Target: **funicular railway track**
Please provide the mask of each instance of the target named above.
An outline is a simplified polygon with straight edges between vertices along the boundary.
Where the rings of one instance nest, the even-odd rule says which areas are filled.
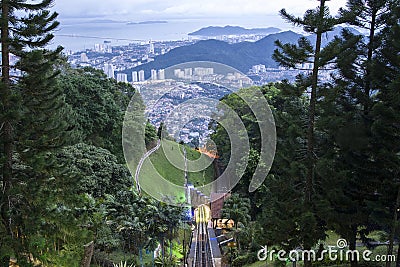
[[[209,234],[207,228],[208,219],[206,213],[205,206],[199,206],[197,210],[198,210],[196,221],[196,225],[195,236],[196,234],[195,243],[195,250],[193,262],[192,266],[197,267],[215,267],[212,255],[211,247],[210,243]]]

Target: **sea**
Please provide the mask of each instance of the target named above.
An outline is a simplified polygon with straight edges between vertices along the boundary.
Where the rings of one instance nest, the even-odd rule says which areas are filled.
[[[117,46],[126,45],[130,43],[140,43],[152,41],[169,41],[186,40],[192,38],[188,34],[204,27],[213,26],[224,26],[228,25],[235,26],[240,26],[246,28],[260,28],[275,27],[282,28],[283,22],[279,16],[267,16],[263,17],[256,17],[244,19],[230,18],[212,18],[204,19],[200,18],[190,19],[175,19],[148,21],[139,21],[133,22],[115,19],[93,18],[86,19],[84,18],[60,19],[60,25],[54,33],[55,37],[49,48],[54,48],[60,45],[64,47],[64,51],[69,52],[76,52],[94,48],[94,45],[109,42],[113,46]]]

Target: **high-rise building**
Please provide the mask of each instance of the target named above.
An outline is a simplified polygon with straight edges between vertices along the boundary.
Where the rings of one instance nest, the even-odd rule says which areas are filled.
[[[192,68],[185,68],[184,70],[184,74],[185,78],[191,78],[192,74],[193,76],[193,72]]]
[[[108,53],[112,53],[112,50],[111,41],[104,41],[104,52]]]
[[[266,72],[266,68],[265,65],[259,64],[260,65],[256,65],[252,66],[251,72],[252,71],[254,73],[264,73]]]
[[[148,50],[149,54],[154,54],[155,52],[154,44],[153,44],[151,40],[149,42],[149,49]]]
[[[203,76],[210,75],[214,74],[214,69],[212,68],[208,68],[196,67],[198,68],[194,68],[194,74],[198,76]]]
[[[94,47],[94,51],[97,52],[104,52],[104,46],[101,44],[95,44]]]
[[[175,77],[183,79],[185,76],[185,72],[183,70],[179,69],[174,69],[174,73]]]
[[[154,69],[152,69],[151,72],[151,80],[157,80],[157,71]]]
[[[132,82],[138,82],[138,72],[137,71],[133,71],[132,74]]]
[[[140,70],[138,73],[138,81],[141,82],[145,81],[145,75],[144,70]]]
[[[111,64],[107,63],[105,64],[103,69],[108,78],[115,78],[115,67]]]
[[[128,82],[127,78],[127,74],[123,73],[117,73],[117,82],[123,82],[127,83]]]
[[[164,69],[160,69],[159,71],[158,69],[158,79],[161,80],[165,80],[165,70]]]
[[[86,54],[87,53],[81,53],[80,58],[81,58],[81,62],[86,63],[90,60],[88,58]]]

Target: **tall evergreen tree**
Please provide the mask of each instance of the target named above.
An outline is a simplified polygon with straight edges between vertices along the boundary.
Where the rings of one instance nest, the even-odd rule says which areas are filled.
[[[14,237],[15,244],[19,246],[18,250],[15,255],[20,263],[26,260],[26,254],[30,253],[36,258],[39,252],[31,245],[37,238],[46,236],[45,227],[45,215],[55,196],[60,191],[50,182],[64,170],[56,161],[55,153],[63,146],[79,141],[79,137],[76,133],[74,122],[74,113],[65,101],[65,97],[55,78],[59,72],[56,68],[59,60],[60,48],[55,51],[41,50],[34,50],[21,53],[19,61],[16,66],[21,70],[22,74],[16,86],[21,97],[21,118],[15,128],[16,139],[14,156],[18,158],[13,176],[10,201],[13,207],[10,216],[13,222],[13,227],[19,234]],[[21,169],[20,165],[26,167]],[[62,223],[62,218],[58,218]]]
[[[349,19],[348,16],[333,17],[329,13],[329,9],[326,4],[327,0],[319,0],[319,5],[315,10],[307,10],[303,18],[298,18],[287,13],[285,9],[280,10],[281,16],[296,26],[302,26],[305,31],[315,35],[315,43],[313,44],[306,38],[300,38],[297,45],[291,44],[283,44],[279,41],[275,41],[278,48],[274,51],[273,58],[282,66],[290,68],[295,68],[307,63],[312,63],[312,69],[308,77],[298,77],[299,85],[305,89],[305,93],[309,93],[309,104],[306,143],[306,161],[307,169],[305,177],[305,185],[304,204],[307,208],[309,212],[314,213],[315,200],[314,196],[315,172],[316,156],[315,123],[317,102],[319,97],[318,91],[319,85],[319,75],[321,70],[332,62],[336,55],[334,52],[334,46],[328,45],[324,48],[322,46],[322,35],[332,30],[336,25],[344,23]],[[309,237],[304,239],[303,246],[308,249],[317,241],[318,237],[311,232]],[[310,261],[306,260],[306,266],[311,265]]]
[[[14,90],[16,85],[14,75],[18,67],[10,65],[10,55],[21,56],[25,48],[33,49],[45,46],[54,36],[50,33],[59,25],[55,20],[58,13],[53,13],[48,10],[52,4],[53,0],[45,0],[38,2],[31,3],[25,0],[4,0],[0,2],[1,15],[0,24],[1,36],[0,38],[2,59],[0,92],[1,98],[1,119],[0,123],[1,135],[1,139],[4,156],[2,167],[2,180],[0,205],[1,223],[1,227],[5,232],[6,240],[2,244],[0,251],[0,266],[8,266],[10,257],[14,252],[5,244],[12,244],[16,234],[14,233],[11,216],[11,193],[13,177],[13,157],[15,150],[14,146],[15,140],[15,129],[18,122],[18,111],[19,107],[16,102],[18,93]]]
[[[379,91],[376,98],[380,102],[373,106],[371,113],[374,120],[372,131],[374,140],[376,155],[376,159],[380,164],[379,168],[381,171],[379,177],[380,187],[376,190],[382,193],[380,195],[379,207],[373,206],[377,212],[373,212],[374,218],[388,217],[387,224],[382,226],[389,231],[389,242],[387,255],[393,255],[395,237],[399,237],[400,225],[399,221],[400,201],[400,111],[400,94],[399,90],[400,86],[400,1],[393,1],[394,5],[390,8],[390,12],[386,19],[386,24],[383,30],[379,34],[382,43],[377,51],[374,63],[371,67],[373,71],[373,78],[379,86]],[[397,266],[400,266],[400,246],[397,253]],[[388,261],[385,266],[390,267],[391,263]]]
[[[383,168],[384,157],[378,156],[382,148],[374,130],[384,126],[383,121],[376,121],[383,113],[377,117],[373,112],[380,104],[379,96],[382,89],[381,82],[374,78],[377,69],[373,67],[377,52],[382,43],[382,39],[379,34],[388,22],[390,11],[393,7],[398,6],[398,1],[357,1],[349,0],[346,10],[341,10],[341,14],[352,14],[356,18],[350,23],[368,30],[367,36],[357,35],[347,30],[343,31],[341,36],[334,41],[338,54],[336,62],[338,72],[335,78],[335,85],[326,89],[321,93],[324,97],[322,108],[323,117],[320,121],[319,128],[323,134],[323,154],[317,168],[322,178],[321,182],[323,201],[330,211],[324,215],[330,227],[349,241],[350,249],[355,249],[358,233],[365,241],[367,233],[383,224],[385,217],[382,213],[377,212],[382,193],[381,187],[382,181],[380,177],[388,175],[387,169]],[[351,266],[357,266],[355,259]],[[374,221],[373,216],[380,219]]]
[[[340,72],[339,79],[345,82],[346,86],[350,87],[350,90],[359,92],[353,95],[363,107],[363,111],[367,116],[371,108],[374,92],[376,86],[373,82],[373,69],[372,71],[373,60],[377,50],[381,44],[381,40],[379,33],[385,26],[390,15],[390,10],[398,4],[396,0],[349,0],[346,9],[341,9],[341,15],[351,14],[354,19],[350,21],[350,25],[356,26],[366,30],[367,32],[366,36],[358,35],[345,30],[342,35],[340,55],[338,57],[337,66]]]
[[[62,48],[61,47],[54,51],[44,50],[35,50],[22,53],[20,61],[15,65],[23,72],[17,86],[20,92],[22,105],[21,109],[22,117],[19,124],[16,128],[18,133],[16,149],[25,161],[40,158],[40,154],[48,152],[66,145],[78,142],[80,138],[76,130],[75,114],[70,106],[66,103],[65,96],[62,89],[57,82],[56,78],[60,72],[57,68],[58,61],[64,61],[58,56]],[[41,168],[43,164],[30,164]]]
[[[265,182],[258,192],[257,201],[256,205],[262,207],[257,218],[264,230],[264,239],[269,241],[269,245],[274,245],[278,244],[285,249],[290,250],[297,248],[324,238],[324,228],[313,211],[309,207],[304,205],[304,200],[305,176],[307,169],[304,159],[307,129],[304,129],[304,122],[307,121],[308,103],[307,97],[303,95],[301,89],[285,83],[275,85],[281,89],[279,93],[270,99],[269,102],[273,107],[273,111],[277,133],[277,147],[273,164]]]
[[[318,97],[317,93],[319,80],[319,75],[322,68],[327,66],[337,56],[331,50],[329,45],[327,50],[322,48],[322,34],[332,31],[335,26],[343,23],[347,20],[345,16],[336,18],[332,17],[329,13],[329,9],[326,5],[327,0],[319,0],[319,6],[314,10],[308,10],[305,14],[303,18],[298,18],[287,13],[285,9],[280,10],[281,16],[289,22],[297,26],[302,26],[305,32],[315,34],[316,39],[314,45],[305,37],[300,38],[297,45],[289,44],[282,44],[278,39],[275,44],[279,48],[274,51],[273,57],[281,66],[291,68],[298,68],[307,63],[312,63],[312,68],[310,76],[303,80],[304,89],[310,88],[310,100],[307,130],[307,170],[305,194],[305,198],[306,202],[311,203],[312,199],[314,174],[315,156],[315,126],[316,106]]]

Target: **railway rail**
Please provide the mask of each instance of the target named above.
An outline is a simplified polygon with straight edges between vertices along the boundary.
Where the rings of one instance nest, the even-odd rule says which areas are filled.
[[[200,206],[198,209],[198,213],[196,217],[196,222],[195,239],[195,250],[193,262],[192,267],[215,267],[213,259],[210,241],[209,234],[207,227],[208,221],[209,219],[206,210],[205,206]]]

